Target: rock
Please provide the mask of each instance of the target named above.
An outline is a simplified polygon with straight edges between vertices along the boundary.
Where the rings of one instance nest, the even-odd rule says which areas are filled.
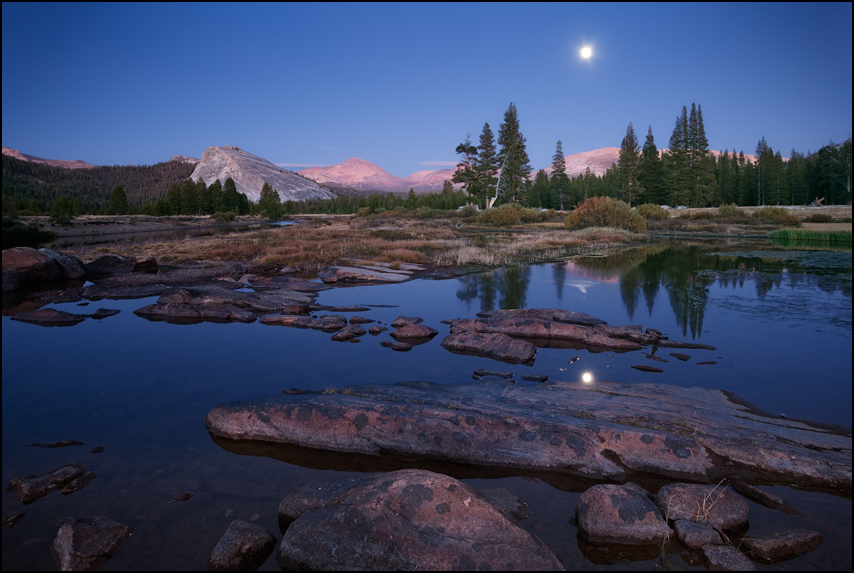
[[[576,342],[588,347],[603,348],[618,350],[636,350],[642,348],[641,344],[627,340],[612,337],[591,327],[560,323],[530,318],[512,319],[489,318],[485,319],[461,319],[452,321],[451,334],[457,334],[465,332],[498,333],[510,336],[538,339]]]
[[[357,316],[355,316],[350,318],[349,323],[352,324],[367,324],[375,322],[375,320],[363,317]]]
[[[135,310],[134,314],[150,320],[160,320],[177,324],[192,324],[204,321],[221,322],[241,322],[250,323],[255,321],[256,317],[252,312],[229,305],[184,304],[178,303],[170,303],[166,304],[154,304]]]
[[[423,319],[420,317],[398,316],[390,325],[395,328],[400,328],[407,325],[412,324],[419,324],[423,322]]]
[[[686,361],[690,360],[691,356],[681,353],[671,353],[670,355],[680,360],[681,361]]]
[[[763,490],[739,480],[731,481],[732,489],[750,500],[770,508],[779,510],[788,514],[805,516],[806,514],[802,511],[781,498]]]
[[[647,365],[632,365],[631,367],[638,370],[648,372],[658,373],[662,373],[663,369]]]
[[[85,317],[51,308],[43,308],[35,311],[22,313],[12,316],[12,320],[45,326],[73,326],[85,320]]]
[[[54,260],[58,264],[61,279],[80,279],[86,277],[86,271],[83,262],[74,255],[63,254],[43,247],[39,251]]]
[[[405,342],[393,342],[388,346],[393,350],[403,352],[411,350],[413,346],[412,344]]]
[[[523,375],[522,380],[526,381],[542,383],[548,381],[549,377],[545,375]]]
[[[464,353],[487,357],[514,364],[533,362],[536,353],[536,347],[528,342],[513,339],[503,334],[497,333],[486,334],[471,332],[448,335],[442,342],[441,346],[450,351],[458,353]]]
[[[64,571],[87,571],[96,570],[121,548],[126,538],[132,534],[134,529],[102,516],[78,519],[61,526],[51,546],[51,551],[58,569]]]
[[[580,533],[589,541],[600,543],[614,543],[632,545],[660,544],[673,533],[659,512],[655,504],[646,492],[638,486],[630,482],[623,485],[600,485],[594,486],[583,493],[576,506],[576,518]]]
[[[717,350],[717,348],[712,346],[698,343],[694,343],[674,341],[664,339],[660,339],[656,342],[656,346],[668,348],[681,348],[694,349]]]
[[[698,365],[715,365],[718,363],[715,361],[703,361],[701,362],[697,362]]]
[[[673,483],[660,488],[657,497],[658,506],[668,520],[684,519],[719,530],[726,531],[738,530],[748,522],[748,505],[742,498],[725,487],[712,485]]]
[[[812,530],[791,530],[776,534],[772,537],[743,537],[740,544],[749,554],[761,559],[769,561],[779,561],[789,559],[808,552],[818,547],[825,540],[819,532]]]
[[[3,528],[13,528],[19,521],[25,517],[26,513],[22,512],[23,513],[15,513],[3,518]]]
[[[35,447],[52,449],[53,448],[60,448],[81,445],[85,445],[84,442],[76,440],[64,440],[56,442],[48,443],[40,442],[36,442],[27,444],[28,447]]]
[[[329,333],[337,332],[346,326],[346,321],[328,318],[322,319],[315,319],[305,316],[296,316],[266,315],[260,320],[261,324],[272,325],[289,326],[299,328],[308,328]]]
[[[831,434],[796,421],[762,417],[748,411],[741,400],[719,390],[661,384],[623,384],[611,382],[550,381],[542,385],[520,386],[495,379],[459,384],[434,384],[422,382],[354,386],[354,395],[312,394],[259,398],[217,405],[206,415],[206,426],[213,436],[374,455],[380,452],[477,465],[545,470],[603,479],[625,480],[629,471],[709,483],[727,475],[732,479],[761,479],[768,483],[797,483],[834,487],[851,487],[851,437]]]
[[[483,377],[488,376],[493,376],[498,377],[504,379],[509,379],[513,377],[513,373],[505,371],[497,371],[482,369],[476,369],[473,373],[477,376]]]
[[[528,505],[517,496],[505,488],[488,488],[479,490],[480,494],[507,517],[516,519],[521,521],[528,518],[532,513]]]
[[[111,254],[107,254],[101,256],[90,262],[85,264],[84,267],[87,275],[107,275],[134,272],[156,273],[158,269],[154,257],[127,257]]]
[[[72,480],[59,492],[64,495],[67,495],[81,489],[93,481],[97,476],[97,472],[88,472]]]
[[[119,314],[121,310],[111,309],[97,309],[96,312],[88,316],[96,320],[100,320],[105,318]]]
[[[557,309],[506,309],[500,310],[484,311],[476,314],[480,318],[509,318],[513,319],[520,318],[531,318],[579,325],[590,326],[606,324],[606,322],[602,320],[583,313]]]
[[[366,334],[366,330],[361,326],[357,324],[352,324],[345,327],[331,337],[331,340],[336,341],[346,341]]]
[[[114,287],[93,284],[86,287],[83,292],[84,298],[94,301],[100,300],[105,298],[110,299],[134,299],[158,296],[169,287],[162,285],[142,285],[138,286]]]
[[[716,571],[755,571],[755,565],[737,549],[728,545],[706,545],[702,547],[703,554],[709,570]]]
[[[683,542],[688,548],[696,550],[706,545],[722,545],[723,541],[719,533],[710,527],[682,519],[674,521],[674,529],[679,540]]]
[[[285,312],[287,310],[291,314],[307,315],[312,298],[306,294],[282,289],[258,293],[234,291],[217,286],[202,286],[200,287],[184,287],[169,289],[158,300],[156,304],[228,305],[259,313]]]
[[[418,324],[408,324],[391,333],[390,336],[398,340],[421,339],[429,339],[438,334],[438,331],[432,328]]]
[[[12,478],[6,487],[6,491],[12,494],[20,501],[26,504],[31,503],[53,491],[57,490],[63,487],[74,479],[85,474],[87,469],[86,465],[80,462],[76,462],[51,469],[51,470],[30,476]]]
[[[318,276],[324,283],[335,283],[339,282],[348,283],[393,283],[402,282],[410,279],[411,275],[400,273],[394,273],[377,270],[353,267],[342,267],[328,266],[321,270]]]
[[[92,448],[91,447],[90,453],[95,454],[101,453],[106,450],[103,446],[97,445]]]
[[[312,312],[324,311],[339,312],[363,312],[370,311],[372,308],[361,306],[331,306],[311,304],[309,308]]]
[[[644,354],[645,358],[655,361],[662,362],[669,362],[669,361],[660,357],[656,356],[653,354]]]
[[[334,482],[309,484],[285,496],[279,507],[280,524],[289,524],[277,553],[278,564],[282,569],[419,570],[431,569],[506,570],[564,570],[560,561],[541,541],[511,521],[473,488],[448,476],[421,470],[402,470],[396,472],[341,479]]]
[[[380,334],[383,332],[388,330],[388,328],[379,326],[373,326],[368,329],[368,333],[375,336]]]
[[[3,292],[10,292],[22,289],[26,287],[49,281],[54,281],[63,277],[59,266],[53,258],[37,250],[26,247],[17,247],[2,251],[2,274]]]
[[[260,526],[240,520],[234,520],[230,525],[215,547],[206,565],[205,569],[209,571],[230,571],[253,570],[265,562],[275,548],[276,538],[268,531]]]

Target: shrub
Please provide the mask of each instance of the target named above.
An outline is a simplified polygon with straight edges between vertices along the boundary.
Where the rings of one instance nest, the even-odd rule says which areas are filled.
[[[753,218],[766,220],[771,222],[775,217],[788,214],[788,212],[785,208],[781,207],[766,206],[756,211],[751,215]]]
[[[829,223],[833,220],[831,216],[823,213],[817,213],[811,215],[805,219],[807,222],[818,223]]]
[[[614,227],[640,233],[646,231],[646,224],[644,218],[639,214],[631,209],[627,203],[607,197],[592,197],[580,204],[567,218],[565,222],[565,227],[571,229],[578,229],[590,227]]]
[[[235,213],[229,211],[224,213],[222,212],[217,212],[210,216],[212,219],[218,222],[227,222],[234,221],[236,217]]]
[[[355,216],[358,217],[366,217],[371,214],[372,214],[372,211],[370,207],[365,207],[358,209],[358,210]]]
[[[423,219],[437,218],[440,214],[439,212],[430,208],[426,206],[421,206],[415,213],[416,218]]]
[[[659,221],[669,219],[669,211],[658,205],[648,203],[640,205],[636,208],[637,213],[646,220],[652,220]]]
[[[478,215],[478,211],[473,205],[469,205],[464,207],[460,211],[455,211],[453,216],[467,219],[476,217]]]
[[[746,217],[746,212],[738,207],[735,203],[721,205],[718,209],[718,216],[724,218]]]
[[[530,208],[521,208],[520,213],[521,221],[525,223],[531,223],[538,222],[544,220],[542,216],[541,212],[536,209]]]
[[[506,204],[498,208],[488,209],[480,213],[477,218],[478,223],[500,226],[520,224],[521,218],[521,208],[512,204]]]

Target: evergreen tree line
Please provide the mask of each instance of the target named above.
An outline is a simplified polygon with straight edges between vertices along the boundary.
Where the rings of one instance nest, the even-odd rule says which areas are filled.
[[[4,214],[37,214],[49,212],[59,197],[65,197],[72,205],[74,215],[107,213],[114,189],[121,186],[125,190],[130,211],[139,211],[144,203],[153,202],[164,195],[169,185],[187,179],[194,170],[194,165],[171,161],[148,166],[105,166],[86,169],[71,169],[24,161],[3,154],[2,161],[2,210]]]

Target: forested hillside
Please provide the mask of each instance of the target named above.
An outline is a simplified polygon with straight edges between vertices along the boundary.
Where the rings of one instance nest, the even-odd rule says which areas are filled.
[[[64,197],[76,205],[75,212],[95,214],[106,208],[110,201],[113,190],[120,185],[126,193],[129,205],[134,208],[166,196],[170,184],[184,182],[194,170],[195,164],[169,161],[149,166],[106,166],[87,169],[70,169],[50,166],[32,162],[27,162],[3,155],[2,160],[2,213],[41,213],[49,211],[57,198]]]

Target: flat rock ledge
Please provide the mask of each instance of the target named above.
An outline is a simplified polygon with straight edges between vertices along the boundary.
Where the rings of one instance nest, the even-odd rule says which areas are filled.
[[[391,272],[387,272],[384,268],[383,270],[358,267],[344,267],[328,266],[321,270],[318,277],[325,283],[394,283],[407,281],[412,278],[409,273]]]
[[[565,570],[560,561],[544,543],[518,525],[514,518],[475,489],[453,478],[424,470],[401,470],[395,472],[309,484],[292,492],[284,498],[279,507],[280,526],[287,528],[277,553],[277,561],[282,569],[351,570]]]
[[[708,483],[717,483],[722,478],[851,487],[851,437],[832,434],[797,421],[766,418],[752,412],[749,405],[733,403],[723,391],[701,388],[682,388],[664,384],[581,383],[553,381],[534,386],[519,386],[500,381],[483,380],[459,385],[443,385],[424,382],[355,386],[348,394],[314,394],[284,395],[219,404],[206,415],[206,426],[213,435],[233,439],[289,444],[334,451],[378,455],[384,452],[467,464],[564,472],[596,479],[625,480],[632,471]]]

